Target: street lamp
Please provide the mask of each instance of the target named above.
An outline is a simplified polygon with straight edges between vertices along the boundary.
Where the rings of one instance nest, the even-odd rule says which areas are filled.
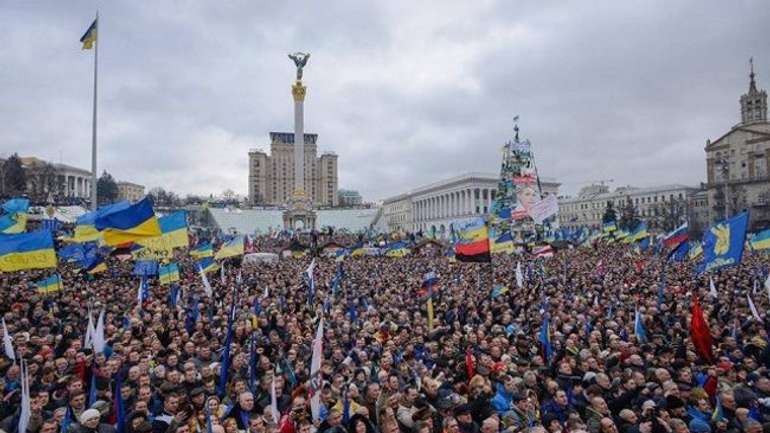
[[[724,219],[729,218],[729,162],[724,158],[720,158],[715,160],[715,164],[719,165],[721,170],[724,183]]]

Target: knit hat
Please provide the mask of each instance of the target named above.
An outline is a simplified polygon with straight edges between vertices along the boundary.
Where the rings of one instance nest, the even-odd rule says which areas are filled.
[[[100,412],[96,409],[87,409],[80,415],[79,419],[81,424],[86,422],[94,418],[98,418],[101,416]]]

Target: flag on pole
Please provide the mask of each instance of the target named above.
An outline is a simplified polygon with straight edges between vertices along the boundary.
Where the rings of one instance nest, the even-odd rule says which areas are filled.
[[[226,336],[224,344],[224,350],[222,356],[220,376],[216,391],[217,391],[217,395],[221,397],[225,395],[227,388],[228,376],[231,363],[231,358],[230,354],[233,337],[233,326],[235,318],[235,310],[237,295],[235,291],[233,291],[232,298],[232,302],[229,310]]]
[[[312,303],[315,295],[314,271],[315,265],[315,259],[312,259],[310,264],[303,274],[304,279],[307,287],[308,293],[308,303]]]
[[[717,299],[718,297],[718,293],[717,291],[712,277],[710,277],[709,280],[709,294],[713,299]]]
[[[205,272],[203,268],[199,265],[199,274],[201,277],[202,283],[204,287],[205,292],[207,296],[212,297],[213,295],[213,291],[211,286],[208,280]]]
[[[10,335],[4,319],[3,317],[2,321],[3,331],[3,340],[4,350],[6,357],[14,361],[15,361],[15,354],[13,346],[12,339]]]
[[[97,41],[97,37],[98,17],[92,23],[80,39],[80,42],[83,44],[82,49],[85,50],[89,50],[93,48],[93,44]]]
[[[763,321],[751,297],[750,293],[747,293],[747,299],[750,310],[754,319],[761,323],[763,322]]]
[[[542,354],[547,364],[549,362],[552,355],[553,349],[551,343],[549,321],[547,314],[544,314],[539,336],[538,340],[541,346]]]
[[[321,367],[323,355],[323,317],[321,317],[318,325],[317,330],[313,344],[313,349],[311,361],[310,381],[309,388],[312,418],[314,422],[320,419],[320,399],[322,380],[322,376]]]
[[[517,288],[521,289],[522,287],[523,289],[523,276],[520,262],[517,262],[516,272],[515,273]]]
[[[641,315],[637,307],[635,310],[635,315],[634,332],[640,344],[644,344],[648,341],[647,334]]]
[[[96,354],[101,353],[104,351],[106,344],[104,332],[104,309],[99,314],[93,336],[93,349]]]
[[[102,232],[103,238],[106,245],[113,246],[135,241],[139,241],[159,236],[162,234],[159,222],[153,210],[153,203],[149,198],[145,198],[125,209],[104,216],[96,217],[95,224],[96,229]]]
[[[704,234],[703,241],[703,258],[698,270],[701,271],[712,271],[725,266],[736,265],[741,263],[745,241],[746,231],[748,224],[748,212],[743,212],[733,217],[716,224],[708,229]]]
[[[691,339],[698,355],[706,361],[711,361],[713,358],[712,347],[712,337],[707,323],[704,317],[704,314],[697,297],[693,297],[691,309],[691,326],[690,333]]]
[[[21,375],[21,405],[18,424],[18,432],[22,433],[26,433],[29,423],[31,415],[31,403],[29,385],[29,378],[27,360],[21,360]]]
[[[88,320],[87,327],[84,339],[83,346],[84,349],[89,349],[93,348],[93,336],[95,332],[95,329],[91,313],[89,310],[88,315]]]

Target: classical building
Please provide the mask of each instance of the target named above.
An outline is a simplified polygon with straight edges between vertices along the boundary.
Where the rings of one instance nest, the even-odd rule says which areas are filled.
[[[770,225],[770,124],[767,117],[768,108],[766,90],[758,90],[752,65],[750,70],[748,92],[740,97],[741,121],[720,137],[713,141],[708,140],[705,147],[706,159],[708,201],[711,205],[711,220],[721,220],[744,210],[750,210],[750,230],[765,228]]]
[[[638,188],[629,186],[621,187],[611,191],[608,186],[602,184],[584,187],[576,197],[563,197],[559,199],[559,222],[561,226],[572,228],[586,227],[593,228],[601,227],[603,215],[609,203],[613,206],[619,219],[624,206],[632,205],[638,218],[646,222],[650,228],[658,228],[662,229],[667,226],[680,224],[689,218],[688,215],[693,197],[699,192],[698,188],[681,185],[666,185],[647,188]]]
[[[131,202],[135,202],[141,200],[145,195],[145,186],[125,181],[121,181],[117,182],[118,192],[118,198],[121,200],[127,200]]]
[[[438,236],[448,236],[450,223],[474,216],[489,213],[500,178],[498,174],[478,173],[469,173],[460,176],[436,182],[384,200],[383,205],[383,215],[388,230],[436,232]],[[549,179],[541,178],[542,195],[558,195],[559,183]]]
[[[254,205],[284,206],[292,197],[294,190],[294,134],[286,132],[270,132],[270,154],[258,149],[252,149],[249,153],[249,202]],[[325,152],[318,156],[317,140],[318,134],[304,134],[304,189],[305,193],[316,207],[333,207],[338,205],[337,191],[338,187],[337,155],[331,152]]]
[[[91,191],[91,171],[64,164],[50,162],[34,157],[20,157],[21,163],[25,171],[27,186],[27,193],[33,201],[42,202],[50,200],[57,202],[71,201],[80,199],[89,200]],[[4,159],[0,159],[0,170],[5,161]]]
[[[347,207],[360,206],[363,201],[361,194],[358,191],[352,190],[341,189],[337,192],[339,205],[343,207]]]

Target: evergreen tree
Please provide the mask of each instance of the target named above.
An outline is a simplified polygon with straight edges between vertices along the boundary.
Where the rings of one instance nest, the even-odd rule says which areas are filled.
[[[117,183],[114,179],[108,172],[104,171],[97,181],[97,200],[100,205],[104,204],[108,204],[116,201],[119,195]]]
[[[3,193],[8,196],[16,196],[24,194],[27,188],[26,173],[18,154],[14,153],[11,157],[6,160],[3,165],[2,178]]]
[[[637,211],[630,198],[627,198],[622,208],[620,209],[621,215],[619,223],[619,228],[623,230],[630,231],[635,229],[640,222],[638,216]]]

